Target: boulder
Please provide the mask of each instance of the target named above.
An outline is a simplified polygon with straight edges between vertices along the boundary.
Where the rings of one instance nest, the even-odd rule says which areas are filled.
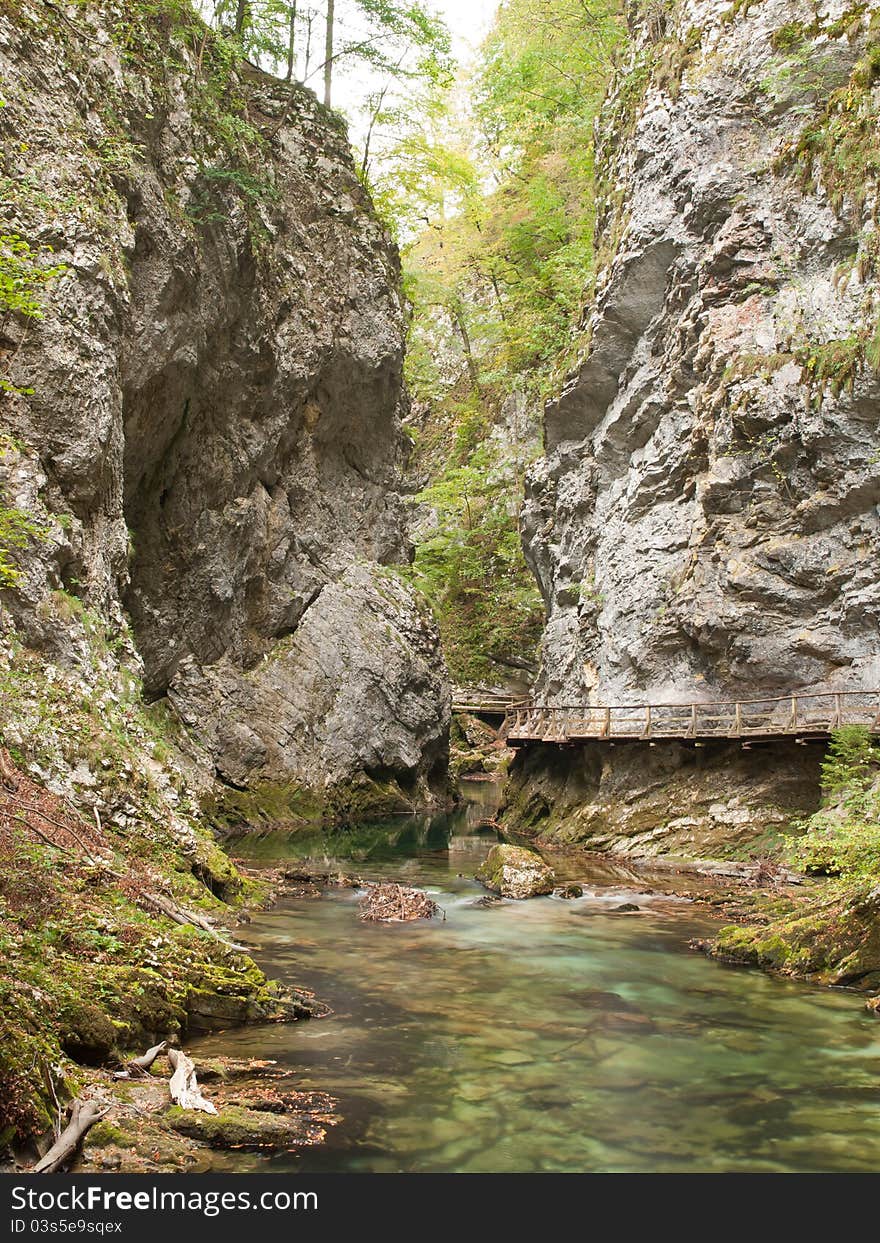
[[[493,847],[475,874],[475,878],[489,889],[509,898],[521,899],[552,893],[555,875],[551,867],[547,865],[537,852],[523,847],[506,844],[500,844]]]

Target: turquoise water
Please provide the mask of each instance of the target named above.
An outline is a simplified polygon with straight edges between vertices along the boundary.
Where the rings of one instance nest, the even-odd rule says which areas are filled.
[[[645,881],[632,873],[578,858],[561,869],[588,887],[582,900],[545,899],[476,906],[484,891],[470,879],[493,839],[474,827],[481,809],[472,807],[457,816],[431,822],[407,822],[315,839],[269,837],[247,842],[253,860],[308,859],[316,868],[332,862],[365,876],[396,879],[429,889],[445,912],[445,920],[388,926],[360,922],[355,892],[334,890],[319,898],[285,899],[246,928],[268,973],[315,991],[335,1012],[324,1020],[227,1032],[199,1041],[195,1052],[270,1057],[297,1070],[297,1087],[327,1090],[338,1098],[342,1121],[323,1146],[269,1159],[237,1154],[229,1160],[239,1169],[378,1171],[862,1171],[880,1169],[880,1023],[863,1013],[858,995],[805,986],[714,963],[687,948],[688,939],[713,927],[692,903],[644,893]],[[637,914],[614,911],[624,900],[638,904]]]

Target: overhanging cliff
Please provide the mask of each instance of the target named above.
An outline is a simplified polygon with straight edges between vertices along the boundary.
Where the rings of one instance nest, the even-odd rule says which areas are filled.
[[[602,110],[597,161],[599,272],[584,324],[588,341],[582,361],[545,415],[545,455],[530,472],[523,520],[525,551],[541,586],[548,612],[538,696],[547,703],[654,703],[759,697],[800,689],[846,689],[880,685],[877,410],[880,405],[880,320],[877,138],[880,10],[877,5],[801,4],[793,0],[738,0],[733,6],[694,0],[672,6],[640,5],[631,12],[633,45]],[[634,812],[619,802],[624,771],[630,770],[633,805],[651,785],[654,848],[713,846],[735,838],[738,819],[783,824],[788,811],[818,798],[818,759],[785,767],[798,789],[780,794],[778,769],[763,752],[694,756],[677,745],[659,746],[649,757],[605,750],[588,763],[580,752],[567,769],[590,787],[588,795],[566,796],[557,761],[523,760],[515,772],[513,798],[522,816],[550,832],[626,843]],[[665,796],[685,772],[688,797]]]
[[[7,622],[26,645],[76,667],[82,607],[114,628],[128,612],[148,698],[168,698],[218,777],[236,788],[272,783],[274,799],[303,790],[345,814],[412,805],[442,798],[449,710],[435,626],[388,569],[410,557],[398,489],[407,443],[399,421],[407,401],[401,378],[404,328],[397,256],[355,174],[343,126],[304,89],[281,83],[230,57],[223,41],[180,13],[96,3],[65,15],[42,4],[11,5],[4,21],[2,134],[8,204],[4,229],[27,243],[34,266],[62,268],[42,297],[42,318],[8,314],[2,325],[6,372],[2,474],[4,504],[28,516],[35,533],[16,556],[18,581],[1,595]]]

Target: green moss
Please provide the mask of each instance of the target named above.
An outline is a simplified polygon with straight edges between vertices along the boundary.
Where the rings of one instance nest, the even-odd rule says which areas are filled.
[[[788,51],[800,45],[808,36],[808,29],[801,21],[790,21],[774,31],[771,36],[771,46],[777,51]]]
[[[164,1116],[165,1121],[173,1130],[217,1148],[286,1149],[303,1140],[306,1131],[298,1118],[232,1106],[227,1106],[216,1115],[190,1110],[184,1110],[174,1106]]]
[[[874,85],[880,75],[880,13],[871,15],[864,51],[854,68],[846,85],[832,92],[794,141],[785,148],[776,164],[780,169],[792,165],[799,169],[802,183],[807,188],[816,174],[820,176],[834,207],[840,209],[846,197],[860,210],[879,181],[880,173],[880,145],[877,141],[878,116]],[[853,19],[861,22],[861,13]]]
[[[288,782],[262,782],[244,790],[226,789],[206,796],[201,802],[201,808],[209,822],[223,833],[250,828],[311,828],[321,823],[326,814],[326,804],[316,793],[299,784]]]
[[[413,811],[413,800],[393,778],[379,779],[362,774],[350,782],[340,784],[328,791],[328,805],[335,821],[355,822],[377,820]]]
[[[791,905],[791,909],[765,927],[749,928],[725,927],[712,944],[710,952],[717,957],[791,975],[812,978],[821,983],[853,986],[874,991],[880,982],[880,893],[874,885],[840,886],[822,890],[818,901],[807,899]]]
[[[123,1147],[130,1141],[131,1135],[121,1126],[106,1120],[101,1120],[89,1131],[89,1146],[98,1146],[113,1145]]]

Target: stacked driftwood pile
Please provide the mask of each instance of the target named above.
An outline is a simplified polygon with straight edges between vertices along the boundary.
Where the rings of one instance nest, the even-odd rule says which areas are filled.
[[[380,922],[402,922],[435,917],[440,911],[438,905],[423,891],[391,882],[369,884],[360,904],[360,918],[365,921]]]

